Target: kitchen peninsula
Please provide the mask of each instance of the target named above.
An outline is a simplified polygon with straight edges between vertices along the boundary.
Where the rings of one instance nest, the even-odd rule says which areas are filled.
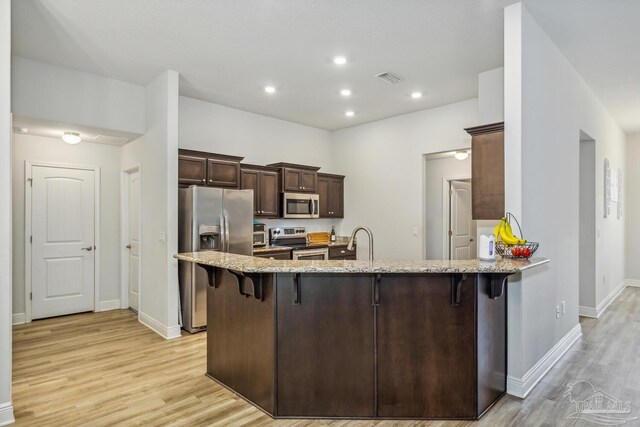
[[[547,259],[479,261],[285,261],[214,252],[177,254],[178,259],[196,263],[207,271],[209,280],[207,310],[207,375],[241,395],[275,418],[424,418],[477,419],[506,392],[507,276],[546,263]]]

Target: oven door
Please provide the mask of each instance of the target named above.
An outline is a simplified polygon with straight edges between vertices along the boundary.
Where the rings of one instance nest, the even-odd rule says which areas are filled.
[[[328,248],[323,249],[316,249],[294,250],[292,253],[292,260],[328,260]]]
[[[266,246],[267,242],[267,233],[264,231],[254,231],[253,236],[253,246],[255,247]]]
[[[319,194],[283,193],[283,218],[297,218],[301,219],[308,218],[319,218]]]

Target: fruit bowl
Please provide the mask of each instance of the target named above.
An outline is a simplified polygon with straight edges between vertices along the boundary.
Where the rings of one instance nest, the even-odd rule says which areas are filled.
[[[504,258],[519,259],[527,259],[531,257],[535,253],[539,246],[539,243],[535,242],[529,242],[522,244],[509,245],[499,241],[495,245],[496,253]]]

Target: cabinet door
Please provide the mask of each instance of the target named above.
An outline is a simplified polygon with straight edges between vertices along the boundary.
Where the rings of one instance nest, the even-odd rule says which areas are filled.
[[[253,190],[253,199],[254,197],[253,210],[254,216],[259,215],[261,210],[260,203],[260,172],[255,170],[243,169],[241,171],[241,189],[249,189]]]
[[[461,284],[460,305],[451,305],[452,285],[452,275],[425,274],[421,275],[386,275],[381,279],[379,291],[377,352],[378,356],[378,416],[393,418],[398,416],[422,418],[471,418],[475,417],[475,303],[475,274],[471,276]]]
[[[296,169],[284,168],[282,172],[283,174],[283,183],[284,191],[299,192],[302,190],[302,186],[301,177],[300,171]]]
[[[318,189],[317,189],[319,196],[319,214],[320,218],[325,218],[330,217],[330,188],[330,179],[325,177],[318,177]]]
[[[289,251],[279,251],[277,252],[255,253],[254,256],[256,257],[269,259],[280,260],[291,260],[291,252]]]
[[[214,187],[239,188],[240,184],[240,164],[237,162],[215,159],[208,159],[207,185]]]
[[[343,185],[343,180],[339,179],[332,179],[329,184],[330,204],[330,211],[329,213],[331,217],[340,218],[344,217],[344,210],[343,206],[344,202]]]
[[[277,336],[278,416],[345,417],[375,417],[374,374],[374,336],[371,275],[298,274],[299,303],[294,303],[296,281],[293,274],[279,274],[277,278]],[[348,357],[343,357],[345,348],[349,348]]]
[[[315,172],[302,170],[300,173],[301,175],[301,183],[303,192],[316,192],[317,186],[317,173]]]
[[[179,185],[206,185],[206,170],[207,166],[206,159],[198,157],[182,155],[178,155],[178,163]]]
[[[260,187],[259,191],[260,205],[260,216],[271,217],[278,217],[279,205],[278,180],[278,176],[277,172],[262,171],[260,174]]]

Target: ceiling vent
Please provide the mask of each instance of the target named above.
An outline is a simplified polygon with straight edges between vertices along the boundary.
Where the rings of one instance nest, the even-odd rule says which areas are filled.
[[[390,72],[385,72],[375,76],[376,78],[389,84],[396,84],[402,82],[404,79],[401,77],[394,74]]]

